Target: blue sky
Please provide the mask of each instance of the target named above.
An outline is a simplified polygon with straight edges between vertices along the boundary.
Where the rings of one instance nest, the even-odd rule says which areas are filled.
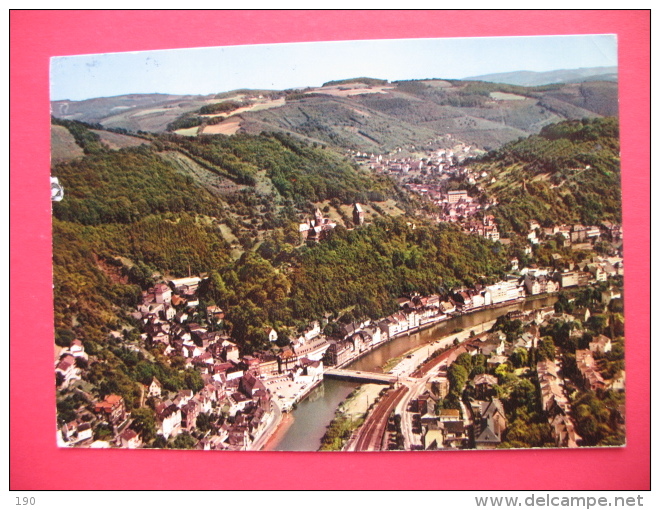
[[[380,40],[237,46],[57,57],[51,59],[51,100],[79,100],[96,97],[107,97],[132,93],[210,94],[242,88],[279,90],[298,87],[319,86],[326,81],[364,76],[390,80],[433,78],[457,79],[480,75],[523,70],[543,71],[617,65],[616,37],[612,35],[578,35],[568,36]]]

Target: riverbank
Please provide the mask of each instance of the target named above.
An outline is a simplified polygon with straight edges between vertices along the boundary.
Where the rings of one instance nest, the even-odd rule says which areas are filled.
[[[385,387],[384,385],[374,384],[363,384],[352,391],[338,407],[335,416],[328,426],[320,444],[320,451],[339,451],[343,449],[355,431],[360,428],[369,412],[369,407],[373,405],[379,398]]]
[[[413,351],[421,352],[419,361],[424,362],[426,351],[422,348],[430,348],[430,353],[453,341],[458,336],[469,335],[472,330],[477,334],[490,327],[489,323],[511,310],[529,311],[544,308],[551,309],[557,298],[553,296],[545,296],[541,299],[534,296],[522,302],[508,302],[494,310],[490,309],[486,310],[480,309],[443,321],[436,322],[432,327],[409,335],[405,334],[380,343],[368,352],[364,352],[341,365],[352,370],[371,372],[382,372],[382,367],[390,360],[397,358],[403,359]],[[325,379],[323,383],[312,397],[301,400],[296,410],[292,411],[295,422],[283,439],[275,448],[279,451],[313,451],[318,450],[321,438],[325,433],[339,406],[359,384],[336,379]]]
[[[374,403],[383,389],[384,385],[380,384],[367,383],[359,386],[354,396],[344,401],[339,407],[339,409],[343,415],[350,417],[354,420],[365,415],[370,405]]]
[[[551,297],[551,294],[546,294],[539,296],[529,296],[505,301],[500,303],[471,308],[466,311],[452,312],[450,315],[444,314],[436,316],[417,326],[410,327],[405,330],[396,333],[390,336],[385,340],[370,346],[349,359],[338,365],[333,368],[342,368],[358,360],[369,353],[387,343],[402,337],[417,334],[451,320],[472,315],[483,311],[492,310],[514,306],[530,301]]]
[[[295,419],[290,413],[282,413],[280,420],[275,430],[268,439],[263,447],[260,451],[275,451],[275,448],[286,434],[293,423]]]
[[[456,340],[461,343],[470,338],[470,334],[476,329],[480,329],[479,333],[482,333],[490,329],[496,322],[496,320],[492,320],[483,323],[474,328],[455,333],[451,333],[437,340],[430,344],[421,345],[410,351],[407,354],[397,365],[392,368],[389,372],[395,375],[403,377],[410,375],[426,361],[433,353],[450,345]]]

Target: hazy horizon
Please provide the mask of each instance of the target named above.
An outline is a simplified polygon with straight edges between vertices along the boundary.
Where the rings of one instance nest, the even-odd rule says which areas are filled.
[[[51,59],[50,101],[67,100],[74,101],[136,94],[207,95],[242,89],[277,90],[317,87],[328,81],[366,77],[390,81],[430,79],[463,79],[476,76],[516,72],[545,72],[603,67],[617,67],[617,45],[615,35],[577,35],[573,36],[549,36],[348,41],[293,43],[179,49],[55,57]]]

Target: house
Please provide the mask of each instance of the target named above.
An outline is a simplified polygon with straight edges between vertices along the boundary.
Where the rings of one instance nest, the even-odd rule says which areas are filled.
[[[142,441],[138,433],[134,429],[127,428],[120,434],[119,439],[120,446],[124,448],[133,449],[138,448],[142,445]]]
[[[502,435],[507,426],[506,416],[501,401],[494,397],[490,402],[480,401],[477,406],[472,406],[475,411],[475,447],[478,449],[490,449],[495,448],[501,443]]]
[[[527,273],[524,279],[524,284],[529,294],[532,295],[557,292],[558,288],[557,283],[550,279],[545,275],[538,276]]]
[[[590,350],[577,350],[575,353],[577,367],[580,373],[583,385],[587,389],[593,391],[601,390],[606,388],[606,383],[597,369],[596,363],[592,355]]]
[[[459,291],[452,296],[455,302],[464,310],[468,310],[473,307],[472,298],[467,291]]]
[[[332,221],[328,218],[324,218],[319,208],[317,208],[314,213],[314,218],[305,220],[304,222],[299,224],[300,243],[305,242],[305,240],[318,242],[325,238],[329,232],[336,227],[336,223]]]
[[[111,424],[115,425],[121,422],[125,419],[126,415],[125,407],[123,397],[113,394],[105,396],[104,401],[95,404],[95,413],[99,414]]]
[[[573,310],[572,314],[575,318],[580,320],[583,323],[587,321],[591,316],[591,313],[588,307],[578,307]]]
[[[240,379],[239,388],[242,393],[251,398],[255,395],[258,390],[264,390],[266,389],[262,381],[257,378],[252,374],[248,372]]]
[[[173,289],[181,294],[193,295],[196,291],[202,279],[198,277],[188,277],[186,278],[174,279],[169,282]]]
[[[240,354],[237,345],[232,342],[226,340],[222,342],[223,351],[223,355],[224,359],[228,362],[238,362],[240,358]]]
[[[288,372],[295,367],[298,361],[298,356],[291,348],[287,348],[278,355],[279,369],[280,373]]]
[[[180,431],[182,418],[180,409],[177,405],[170,402],[165,402],[157,405],[155,410],[157,419],[159,423],[158,431],[167,439],[176,436]]]
[[[160,397],[161,395],[162,389],[162,385],[156,377],[154,377],[151,382],[148,388],[148,397]]]
[[[189,388],[185,390],[180,390],[174,400],[173,403],[180,407],[188,403],[193,397],[193,392]]]
[[[69,353],[75,357],[81,357],[87,360],[88,356],[85,352],[84,347],[82,341],[78,339],[73,339],[69,348]]]
[[[93,439],[93,433],[92,428],[90,423],[82,423],[77,430],[77,437],[76,442],[80,442]]]
[[[181,415],[181,428],[186,431],[190,432],[196,428],[197,417],[200,413],[200,405],[196,400],[192,399],[185,404],[180,407]]]
[[[589,350],[597,353],[604,354],[611,351],[612,346],[611,341],[607,336],[601,334],[594,338],[589,344]]]
[[[234,392],[228,396],[228,402],[230,406],[229,413],[231,416],[235,416],[237,412],[242,411],[250,404],[253,402],[252,398],[249,398],[243,394],[238,392]]]
[[[271,327],[268,331],[268,338],[270,342],[274,342],[277,341],[278,337],[278,335],[276,331],[272,328]]]
[[[459,420],[449,421],[441,422],[439,426],[443,432],[444,438],[443,442],[444,446],[455,448],[464,446],[468,442],[468,438],[463,421]]]
[[[620,291],[616,291],[612,289],[608,289],[608,290],[602,292],[601,295],[601,301],[604,305],[608,306],[612,299],[614,299],[621,298],[621,293]]]
[[[223,443],[227,437],[225,429],[223,435],[215,435],[207,436],[202,439],[198,442],[197,449],[204,450],[224,450],[228,447]]]
[[[155,301],[158,303],[165,303],[170,304],[172,296],[172,291],[170,287],[163,283],[158,283],[154,288]]]
[[[558,277],[559,282],[562,288],[577,286],[579,282],[578,279],[578,271],[566,271],[560,273]]]
[[[462,200],[464,201],[468,199],[468,194],[467,190],[456,190],[452,191],[448,191],[447,195],[447,199],[449,204],[453,204],[457,203]]]
[[[435,377],[430,380],[430,388],[434,395],[439,399],[444,399],[448,395],[449,391],[449,383],[445,372]]]
[[[444,431],[438,427],[439,428],[429,428],[423,436],[423,445],[425,450],[435,450],[442,449],[444,445]]]
[[[487,360],[487,365],[490,367],[495,367],[502,364],[506,363],[508,360],[507,356],[501,355],[495,355],[497,356],[493,356]]]
[[[439,415],[439,421],[441,422],[456,421],[460,420],[460,411],[456,409],[441,409]]]
[[[279,373],[279,369],[278,360],[276,356],[269,354],[259,354],[257,360],[258,358],[258,370],[257,370],[260,375],[267,376],[277,375]]]
[[[206,307],[207,319],[209,322],[214,321],[217,323],[219,323],[223,321],[225,315],[222,309],[215,305],[211,305]]]
[[[502,281],[493,285],[487,286],[484,292],[485,304],[487,306],[492,304],[496,304],[517,299],[523,296],[523,292],[522,290],[515,281]]]
[[[80,379],[80,372],[75,363],[75,357],[70,354],[65,354],[56,365],[55,369],[56,375],[59,375],[61,379],[61,387],[65,388],[74,380]]]
[[[331,342],[325,354],[324,358],[327,365],[334,366],[340,366],[350,359],[352,350],[350,341],[341,341]]]
[[[323,378],[323,362],[319,360],[311,360],[307,358],[303,358],[301,361],[301,365],[303,368],[303,375],[309,378],[310,383],[313,383]]]
[[[488,396],[493,392],[493,387],[498,383],[497,377],[489,374],[480,374],[475,376],[472,383],[475,388],[477,398],[484,398]]]
[[[477,434],[475,431],[475,448],[480,450],[485,449],[495,449],[501,442],[501,435],[496,432],[493,418],[485,418],[479,425],[479,430]]]
[[[613,379],[609,381],[609,388],[614,390],[623,391],[625,388],[625,381],[626,375],[625,370],[621,370]]]
[[[439,303],[439,307],[441,311],[445,314],[450,314],[455,312],[456,308],[454,303],[450,301],[443,301]]]
[[[550,424],[555,441],[556,447],[563,447],[574,448],[578,447],[582,439],[577,433],[574,425],[569,416],[562,413],[558,413],[550,420]]]

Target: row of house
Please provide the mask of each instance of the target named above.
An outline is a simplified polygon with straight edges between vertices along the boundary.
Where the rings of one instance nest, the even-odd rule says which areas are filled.
[[[540,388],[542,408],[550,425],[556,446],[574,448],[579,446],[581,438],[577,433],[573,422],[570,417],[571,409],[570,403],[564,392],[563,378],[559,377],[557,363],[553,360],[545,360],[537,363],[536,369]]]

